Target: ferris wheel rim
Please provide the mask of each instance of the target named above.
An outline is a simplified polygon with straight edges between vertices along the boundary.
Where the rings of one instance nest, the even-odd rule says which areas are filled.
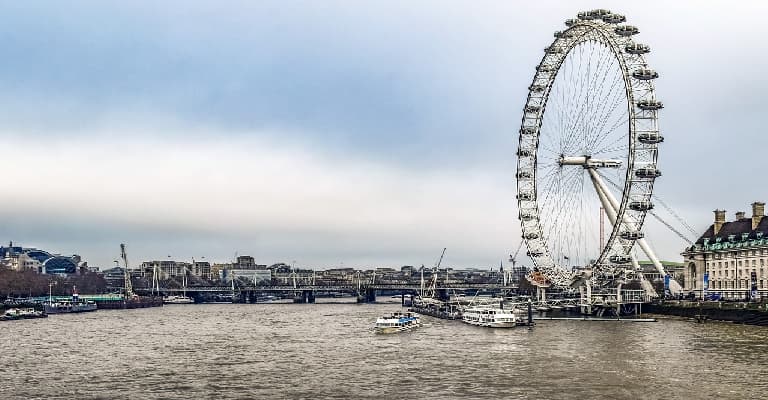
[[[545,55],[537,66],[524,108],[518,143],[517,198],[523,237],[534,265],[556,284],[564,286],[573,279],[573,275],[558,266],[550,251],[546,235],[541,225],[537,181],[536,177],[538,164],[539,138],[551,90],[566,58],[576,46],[590,40],[595,40],[606,46],[613,54],[620,67],[626,95],[627,121],[627,165],[620,205],[616,211],[617,220],[593,267],[599,270],[608,270],[606,261],[626,264],[648,211],[656,175],[635,180],[635,174],[640,177],[637,166],[638,133],[642,133],[660,139],[656,112],[662,107],[655,97],[655,89],[652,81],[659,75],[649,68],[642,55],[650,51],[647,46],[634,42],[631,37],[639,31],[631,25],[615,25],[625,19],[606,10],[595,10],[579,14],[579,19],[565,21],[568,28],[564,31],[555,33],[555,40],[545,50]],[[652,143],[641,143],[644,161],[657,172],[657,141]],[[534,210],[534,223],[525,223],[523,210]],[[634,185],[638,180],[644,183],[637,188],[638,193],[633,192]],[[629,212],[631,216],[630,224],[623,222]],[[525,136],[534,137],[532,148]],[[637,232],[634,236],[623,234],[633,229]],[[638,115],[644,120],[642,124],[638,124]]]

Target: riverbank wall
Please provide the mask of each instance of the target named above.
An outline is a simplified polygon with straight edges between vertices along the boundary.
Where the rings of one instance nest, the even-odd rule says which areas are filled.
[[[672,303],[666,302],[664,303],[649,304],[643,306],[643,312],[665,315],[671,315],[696,319],[701,320],[707,319],[724,321],[728,321],[736,323],[753,325],[768,326],[768,304],[760,303],[700,302],[676,302]]]

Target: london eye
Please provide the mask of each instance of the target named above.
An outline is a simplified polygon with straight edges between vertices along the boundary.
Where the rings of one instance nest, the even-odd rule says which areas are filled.
[[[517,154],[517,200],[523,238],[537,274],[546,279],[546,285],[568,287],[586,279],[596,286],[612,287],[637,277],[640,269],[632,248],[637,244],[647,253],[653,253],[645,242],[642,228],[646,215],[654,206],[652,199],[654,181],[662,175],[657,165],[658,147],[664,140],[658,129],[657,116],[663,105],[655,96],[654,80],[660,75],[645,61],[651,47],[635,39],[640,29],[626,23],[625,16],[599,9],[580,13],[576,18],[566,20],[564,30],[555,32],[553,42],[544,48],[544,55],[535,70],[523,111]],[[609,227],[603,231],[602,216],[608,217]]]

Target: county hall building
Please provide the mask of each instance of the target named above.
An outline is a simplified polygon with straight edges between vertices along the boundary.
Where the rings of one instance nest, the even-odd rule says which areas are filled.
[[[747,217],[744,212],[736,212],[734,220],[726,221],[726,210],[715,210],[714,222],[695,243],[682,253],[685,262],[684,289],[689,292],[694,292],[697,297],[701,297],[704,286],[704,273],[708,274],[708,286],[707,294],[718,294],[727,299],[747,299],[751,296],[758,298],[768,297],[768,276],[766,276],[768,260],[768,218],[765,218],[765,202],[754,202],[752,206],[752,215]]]

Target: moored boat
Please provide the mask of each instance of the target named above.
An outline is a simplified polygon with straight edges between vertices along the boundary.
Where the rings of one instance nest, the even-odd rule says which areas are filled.
[[[187,296],[170,295],[172,296],[167,296],[163,297],[163,303],[166,304],[193,304],[195,300]]]
[[[97,310],[97,306],[95,302],[91,301],[83,301],[73,297],[73,300],[68,300],[48,302],[44,303],[44,309],[46,314],[73,313],[95,311]]]
[[[497,305],[479,305],[469,307],[463,310],[462,315],[462,321],[469,324],[477,326],[496,328],[509,328],[525,324],[522,318],[511,309],[504,309]]]
[[[45,312],[31,308],[14,308],[6,310],[4,314],[0,316],[0,320],[14,320],[23,319],[44,318],[48,316]]]
[[[49,286],[49,298],[47,302],[43,303],[44,313],[48,314],[71,313],[97,311],[97,305],[95,302],[88,300],[81,300],[75,286],[73,286],[73,292],[71,299],[63,300],[54,300],[50,292],[50,284]]]
[[[374,329],[376,333],[396,333],[411,330],[421,326],[421,323],[418,317],[413,313],[409,312],[405,313],[399,312],[394,312],[394,313],[380,317],[376,321]]]

